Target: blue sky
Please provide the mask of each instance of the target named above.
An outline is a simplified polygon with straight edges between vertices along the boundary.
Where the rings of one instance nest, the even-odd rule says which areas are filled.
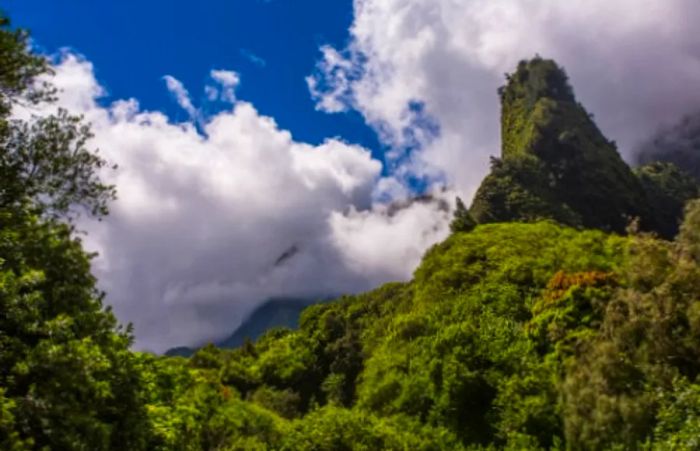
[[[97,77],[110,94],[109,100],[134,97],[145,109],[165,111],[175,120],[185,120],[187,115],[176,104],[164,86],[162,76],[169,74],[180,80],[190,92],[195,103],[204,98],[203,88],[211,68],[234,70],[241,75],[242,82],[237,91],[238,98],[253,103],[260,113],[274,118],[281,128],[291,131],[295,140],[318,144],[326,138],[336,136],[371,149],[375,155],[380,148],[375,134],[358,113],[330,114],[316,111],[304,79],[311,73],[320,57],[319,46],[327,44],[342,48],[348,39],[348,31],[352,18],[352,0],[210,0],[195,2],[184,0],[129,0],[111,1],[79,0],[7,0],[4,7],[16,25],[30,29],[37,48],[49,54],[66,46],[83,55],[94,64]]]

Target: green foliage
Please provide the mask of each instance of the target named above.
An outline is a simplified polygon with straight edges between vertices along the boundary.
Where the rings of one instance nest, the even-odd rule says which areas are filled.
[[[453,219],[450,224],[450,229],[452,233],[464,232],[468,232],[472,230],[476,227],[476,223],[462,201],[458,196],[456,199],[456,206]]]
[[[49,222],[43,222],[29,214],[0,212],[0,312],[0,381],[15,428],[13,433],[25,440],[31,440],[34,446],[72,449],[81,444],[97,449],[120,445],[137,448],[143,437],[144,431],[141,422],[145,414],[138,392],[138,377],[134,370],[133,356],[128,348],[131,341],[130,332],[119,329],[112,314],[102,309],[101,296],[94,287],[94,279],[90,274],[89,258],[81,249],[80,242],[72,237],[68,227]]]
[[[676,449],[684,449],[693,450],[700,449],[700,385],[691,383],[687,379],[677,378],[672,382],[672,386],[658,395],[655,400],[659,406],[656,425],[653,432],[652,437],[646,444],[648,448],[661,450]]]
[[[85,207],[96,216],[106,213],[106,203],[114,191],[100,181],[98,174],[105,162],[84,147],[90,131],[77,119],[60,110],[56,115],[26,121],[9,119],[13,108],[53,101],[53,89],[36,78],[50,71],[47,61],[30,53],[27,34],[20,30],[11,30],[7,18],[0,18],[0,186],[0,437],[4,449],[144,449],[149,431],[134,354],[130,353],[131,331],[118,326],[113,314],[102,307],[102,297],[90,272],[90,256],[84,252],[70,225],[57,220],[70,220],[76,207]]]
[[[278,442],[283,421],[271,412],[250,403],[244,402],[236,390],[221,383],[219,374],[216,370],[194,368],[181,358],[159,358],[143,354],[141,370],[144,378],[144,392],[148,399],[148,420],[152,433],[145,449],[163,450],[238,449],[266,449],[265,443]]]
[[[311,307],[303,313],[299,331],[272,331],[256,343],[231,351],[204,348],[189,361],[161,359],[159,365],[175,365],[188,376],[169,390],[157,390],[148,412],[157,412],[155,431],[172,422],[170,447],[197,436],[190,449],[212,445],[204,439],[215,435],[221,448],[250,447],[283,449],[578,449],[692,448],[696,446],[698,376],[700,372],[700,297],[700,203],[691,203],[677,241],[670,243],[645,234],[622,237],[598,231],[579,231],[550,222],[482,225],[467,233],[457,233],[429,251],[409,284],[391,284],[365,294]],[[237,411],[220,430],[213,427],[231,403]],[[185,412],[193,412],[187,428],[178,422]],[[209,396],[191,398],[202,390]]]
[[[567,77],[564,71],[558,67],[554,61],[537,57],[530,61],[521,61],[514,74],[506,76],[508,82],[506,86],[499,89],[502,106],[502,131],[503,154],[504,158],[514,156],[534,150],[531,146],[538,132],[538,126],[546,124],[534,121],[535,111],[542,117],[546,106],[554,105],[556,102],[575,103],[575,98]]]
[[[426,426],[406,417],[381,418],[371,414],[356,410],[348,410],[330,406],[312,412],[303,419],[293,423],[288,435],[279,448],[286,450],[376,450],[380,449],[393,450],[434,450],[445,449],[458,450],[463,448],[450,432],[444,429]]]
[[[567,204],[556,198],[554,189],[555,183],[553,177],[549,176],[543,163],[534,157],[525,156],[505,160],[491,159],[491,173],[486,176],[477,192],[470,210],[477,222],[482,223],[507,222],[513,220],[528,222],[533,222],[546,219],[553,219],[560,223],[572,226],[582,226],[582,220],[580,215],[572,210]]]
[[[70,219],[82,211],[98,217],[107,214],[109,201],[115,197],[115,187],[103,183],[98,175],[100,171],[108,163],[96,153],[86,148],[87,140],[92,136],[90,130],[80,117],[73,116],[63,109],[52,115],[20,120],[10,117],[13,108],[39,105],[54,101],[54,88],[45,81],[40,81],[39,76],[51,73],[48,61],[43,57],[32,54],[29,50],[28,34],[22,30],[11,30],[8,18],[0,17],[0,102],[0,206],[3,210],[16,209],[21,210],[30,205],[36,213],[45,217]]]
[[[564,384],[564,411],[567,435],[572,444],[589,447],[601,448],[617,443],[629,448],[651,438],[655,423],[657,432],[666,441],[687,440],[688,431],[695,427],[691,417],[684,417],[688,406],[683,402],[698,388],[694,384],[700,371],[699,333],[697,319],[699,293],[697,283],[700,272],[697,255],[700,203],[694,201],[689,207],[679,238],[673,243],[664,243],[643,235],[635,238],[630,249],[630,260],[623,273],[624,287],[616,291],[606,307],[598,335],[586,343],[585,347],[570,364]]]
[[[557,380],[564,374],[564,358],[573,354],[573,346],[557,346],[558,341],[571,343],[575,334],[538,334],[535,325],[553,323],[551,311],[560,307],[573,318],[558,325],[561,329],[577,324],[573,316],[586,308],[565,309],[566,299],[580,297],[583,305],[591,304],[585,295],[608,286],[607,274],[617,271],[623,263],[626,239],[597,232],[578,232],[547,223],[480,226],[469,233],[458,233],[428,253],[411,284],[391,284],[369,293],[311,307],[304,312],[299,331],[278,330],[270,332],[256,343],[231,351],[203,348],[188,361],[179,358],[163,359],[145,374],[156,373],[169,362],[181,375],[165,389],[150,389],[149,413],[164,448],[202,446],[214,420],[235,403],[239,417],[260,426],[230,426],[229,435],[215,434],[221,447],[232,447],[242,441],[283,449],[448,449],[495,444],[516,449],[524,444],[550,446],[563,440]]]
[[[10,112],[13,105],[23,101],[33,104],[52,99],[55,90],[50,86],[44,83],[35,83],[37,76],[52,72],[47,60],[43,57],[33,54],[27,50],[30,46],[29,35],[24,29],[11,29],[10,19],[0,13],[0,61],[2,61],[2,69],[0,69],[0,118],[6,119]]]
[[[108,164],[99,155],[86,147],[87,140],[92,136],[88,126],[81,122],[81,118],[70,115],[60,108],[57,114],[46,117],[34,118],[29,121],[11,120],[5,122],[4,133],[0,133],[0,176],[3,182],[0,191],[0,207],[7,209],[29,204],[40,214],[50,217],[72,217],[83,211],[98,217],[107,214],[109,201],[115,197],[115,188],[100,181],[99,172]]]

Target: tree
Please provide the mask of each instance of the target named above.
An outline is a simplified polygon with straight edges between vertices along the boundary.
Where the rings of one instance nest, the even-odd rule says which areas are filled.
[[[148,425],[142,400],[141,378],[134,355],[129,349],[132,339],[130,327],[121,328],[110,310],[103,307],[101,294],[90,271],[90,257],[75,236],[72,220],[81,210],[98,217],[107,213],[107,203],[114,195],[114,188],[102,182],[100,172],[107,162],[86,147],[91,132],[80,118],[61,110],[52,115],[21,120],[14,117],[15,108],[32,109],[55,102],[54,89],[40,77],[51,72],[48,60],[29,51],[27,32],[10,29],[8,18],[0,17],[0,415],[0,447],[7,449],[146,449]]]
[[[103,182],[100,177],[100,171],[109,164],[95,151],[90,150],[85,146],[91,137],[90,128],[79,117],[70,114],[61,108],[54,115],[40,116],[32,113],[28,121],[17,119],[12,116],[14,108],[23,108],[31,113],[39,105],[47,106],[56,101],[55,90],[45,78],[52,73],[48,60],[29,51],[28,35],[24,30],[11,30],[9,19],[0,15],[0,181],[0,207],[6,209],[20,209],[29,204],[33,210],[43,216],[70,220],[82,211],[97,217],[107,214],[109,201],[115,197],[115,188]]]
[[[10,19],[0,14],[0,60],[2,64],[0,68],[0,117],[4,119],[10,115],[12,106],[22,99],[30,104],[36,104],[43,101],[51,100],[55,91],[48,83],[35,83],[37,77],[43,74],[51,73],[51,68],[46,58],[28,52],[29,42],[29,34],[24,30],[20,29],[12,30],[10,26]]]
[[[456,197],[456,207],[453,218],[452,222],[450,224],[450,228],[452,233],[463,232],[467,232],[473,230],[476,225],[475,221],[465,206],[463,202],[460,197]]]
[[[144,434],[144,408],[140,400],[140,379],[130,350],[131,328],[120,328],[113,314],[102,307],[102,296],[95,286],[95,279],[90,273],[90,257],[83,251],[80,241],[72,236],[71,227],[51,221],[45,221],[30,213],[0,211],[0,348],[0,385],[5,391],[18,438],[31,441],[32,448],[69,449],[106,449],[113,446],[137,450]]]
[[[0,207],[16,209],[29,204],[33,210],[45,217],[60,218],[71,220],[82,211],[99,218],[108,213],[108,202],[115,197],[115,188],[101,181],[99,173],[108,163],[85,145],[91,137],[89,126],[83,123],[80,117],[73,116],[60,108],[56,114],[46,117],[35,117],[28,121],[9,120],[4,134],[0,135],[0,177],[2,181],[0,188]]]

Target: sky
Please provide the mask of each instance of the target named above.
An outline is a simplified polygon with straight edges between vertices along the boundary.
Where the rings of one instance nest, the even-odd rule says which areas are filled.
[[[561,3],[542,0],[273,0],[98,2],[92,1],[6,0],[4,6],[16,24],[32,29],[34,48],[52,57],[57,73],[50,81],[63,90],[58,104],[83,115],[93,126],[95,146],[120,168],[103,176],[117,185],[119,195],[106,222],[84,221],[86,246],[100,253],[93,267],[119,320],[135,323],[136,347],[160,352],[172,346],[197,344],[228,335],[260,303],[272,297],[319,298],[366,290],[389,280],[408,280],[426,249],[446,236],[454,195],[470,199],[488,169],[489,156],[500,153],[497,89],[519,60],[537,55],[556,59],[567,71],[578,97],[628,161],[633,161],[635,148],[656,131],[700,109],[700,33],[696,33],[700,4],[695,0],[573,0]],[[432,192],[433,198],[410,201],[419,192]]]
[[[210,70],[220,67],[234,68],[244,76],[238,91],[241,97],[253,102],[261,113],[274,117],[281,127],[294,131],[295,138],[316,144],[329,136],[340,136],[378,150],[380,146],[371,128],[367,127],[359,114],[336,116],[321,114],[315,109],[304,80],[321,54],[319,48],[323,44],[342,45],[349,39],[348,30],[352,20],[352,0],[335,0],[328,2],[313,0],[209,0],[196,3],[184,0],[118,1],[70,0],[66,2],[47,0],[4,0],[3,7],[17,25],[31,29],[37,47],[47,53],[53,53],[62,48],[69,48],[82,55],[94,64],[97,77],[110,96],[106,99],[137,98],[144,108],[162,110],[177,120],[185,117],[162,88],[163,72],[173,75],[192,91],[195,103],[204,100],[203,88]]]

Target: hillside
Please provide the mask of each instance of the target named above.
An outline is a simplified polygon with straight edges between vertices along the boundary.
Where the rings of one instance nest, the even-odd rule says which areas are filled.
[[[168,425],[158,435],[166,449],[185,442],[208,449],[213,427],[219,440],[233,447],[255,446],[288,449],[457,449],[489,444],[514,449],[533,449],[564,446],[579,449],[605,448],[617,443],[628,448],[652,439],[659,447],[688,440],[698,431],[697,415],[699,386],[693,383],[700,371],[698,297],[700,204],[694,203],[679,240],[671,244],[642,234],[626,238],[597,231],[579,231],[551,223],[482,225],[469,233],[457,233],[430,251],[409,284],[390,284],[371,292],[308,308],[303,314],[299,331],[271,331],[255,344],[231,351],[208,347],[187,360],[146,358],[154,373],[177,374],[178,383],[173,394],[169,385],[159,385],[150,401],[158,424]],[[195,430],[184,429],[180,411],[193,408]]]
[[[513,74],[507,76],[507,84],[500,89],[502,149],[500,158],[492,160],[492,169],[482,182],[468,211],[458,199],[458,214],[467,222],[452,229],[463,231],[472,228],[474,222],[483,224],[518,221],[530,222],[548,219],[579,228],[590,228],[623,233],[634,218],[639,219],[640,228],[670,239],[676,235],[685,203],[700,194],[697,180],[670,161],[661,162],[663,155],[676,155],[669,150],[673,141],[691,142],[690,136],[695,130],[686,119],[684,128],[668,131],[646,146],[644,165],[633,169],[623,161],[613,142],[608,140],[598,128],[592,117],[577,100],[564,70],[553,61],[537,57],[529,61],[522,61]],[[240,346],[244,337],[255,339],[270,328],[296,326],[296,320],[302,308],[294,303],[288,305],[284,302],[273,302],[246,320],[230,339],[214,343],[225,348]],[[168,351],[168,355],[192,355],[191,348],[175,348]],[[675,140],[670,137],[671,131],[684,136],[685,140]],[[413,201],[420,202],[424,198],[418,197]],[[402,205],[391,205],[398,209]]]

